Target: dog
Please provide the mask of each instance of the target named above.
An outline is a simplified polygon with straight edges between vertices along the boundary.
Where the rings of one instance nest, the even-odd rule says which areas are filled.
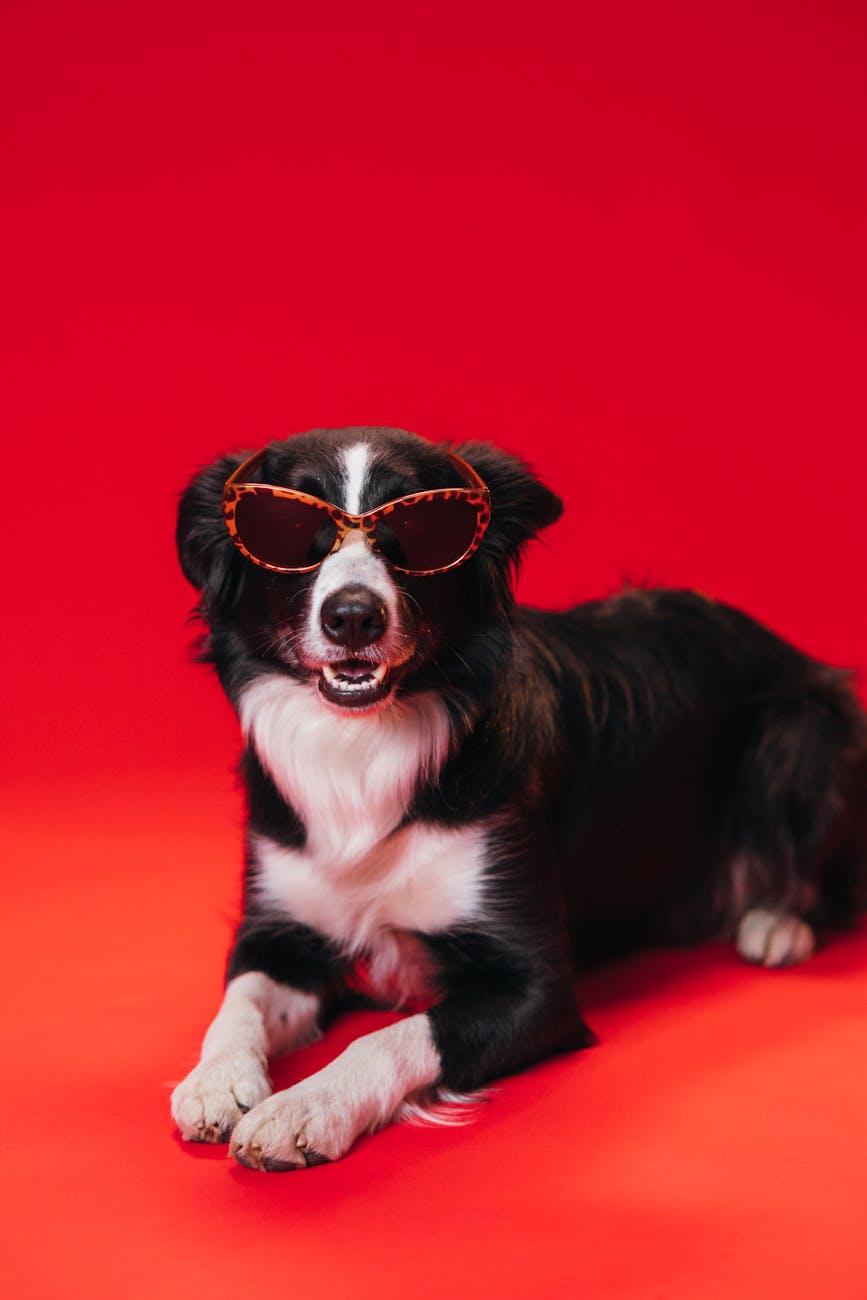
[[[248,817],[243,911],[228,961],[224,1001],[205,1036],[200,1062],[172,1094],[172,1112],[183,1139],[229,1143],[236,1161],[255,1170],[286,1171],[339,1159],[357,1138],[401,1117],[470,1099],[490,1081],[594,1041],[576,1002],[575,970],[626,949],[730,936],[747,961],[774,968],[809,958],[819,934],[849,924],[864,905],[867,838],[867,726],[847,674],[809,658],[742,613],[697,593],[638,588],[558,613],[518,606],[512,582],[525,545],[561,514],[561,501],[519,459],[486,443],[438,444],[396,428],[314,430],[220,459],[195,477],[180,501],[177,536],[182,571],[199,593],[203,648],[240,720]],[[364,1002],[405,1009],[403,1019],[357,1039],[322,1071],[272,1095],[267,1061],[316,1037],[341,1012]]]

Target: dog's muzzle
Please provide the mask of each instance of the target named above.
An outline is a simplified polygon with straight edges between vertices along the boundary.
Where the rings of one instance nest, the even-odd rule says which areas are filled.
[[[321,664],[319,690],[330,703],[346,708],[369,707],[384,700],[391,690],[387,664],[370,657],[369,649],[384,637],[388,623],[388,612],[384,601],[373,591],[361,585],[343,587],[332,593],[324,600],[320,612],[320,624],[323,635],[343,652],[330,662]]]

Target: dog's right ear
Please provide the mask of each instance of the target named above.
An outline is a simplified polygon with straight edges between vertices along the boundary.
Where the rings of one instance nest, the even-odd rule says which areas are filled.
[[[232,541],[226,526],[222,508],[222,493],[227,477],[252,453],[241,452],[224,456],[197,474],[182,495],[179,504],[176,538],[179,559],[184,576],[201,594],[200,612],[208,619],[213,613],[231,608],[240,594],[245,562]]]

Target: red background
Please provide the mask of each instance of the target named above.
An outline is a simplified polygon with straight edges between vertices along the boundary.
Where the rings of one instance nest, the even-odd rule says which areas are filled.
[[[745,607],[815,654],[856,667],[867,662],[864,550],[867,22],[861,3],[471,4],[33,3],[3,6],[0,69],[6,178],[2,205],[5,492],[3,781],[8,975],[4,1276],[17,1296],[230,1294],[289,1285],[304,1296],[589,1294],[595,1296],[862,1295],[866,933],[862,930],[799,971],[771,977],[741,967],[727,950],[645,957],[586,985],[584,1000],[604,1048],[504,1083],[472,1129],[441,1133],[398,1128],[362,1145],[342,1165],[271,1179],[225,1168],[220,1153],[182,1147],[169,1134],[166,1083],[184,1073],[215,1001],[237,886],[240,805],[232,783],[235,725],[206,671],[188,665],[184,621],[192,600],[172,556],[174,501],[190,473],[218,452],[318,425],[390,422],[436,437],[488,437],[527,456],[565,498],[568,512],[527,561],[524,597],[555,605],[613,590],[625,577],[691,585]],[[278,1077],[325,1059],[361,1024],[355,1021]]]

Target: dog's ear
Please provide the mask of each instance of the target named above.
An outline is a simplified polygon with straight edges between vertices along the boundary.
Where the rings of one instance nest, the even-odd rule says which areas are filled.
[[[491,523],[483,543],[483,549],[495,560],[504,566],[517,567],[524,545],[539,532],[560,518],[563,507],[561,499],[544,484],[526,464],[517,457],[487,443],[468,442],[455,446],[456,450],[484,479],[491,492]]]
[[[231,608],[237,599],[243,579],[243,559],[232,541],[226,526],[222,509],[222,494],[225,481],[250,453],[240,452],[224,456],[198,473],[183,493],[179,504],[176,538],[179,559],[184,576],[201,594],[200,612],[207,618],[216,611]]]

